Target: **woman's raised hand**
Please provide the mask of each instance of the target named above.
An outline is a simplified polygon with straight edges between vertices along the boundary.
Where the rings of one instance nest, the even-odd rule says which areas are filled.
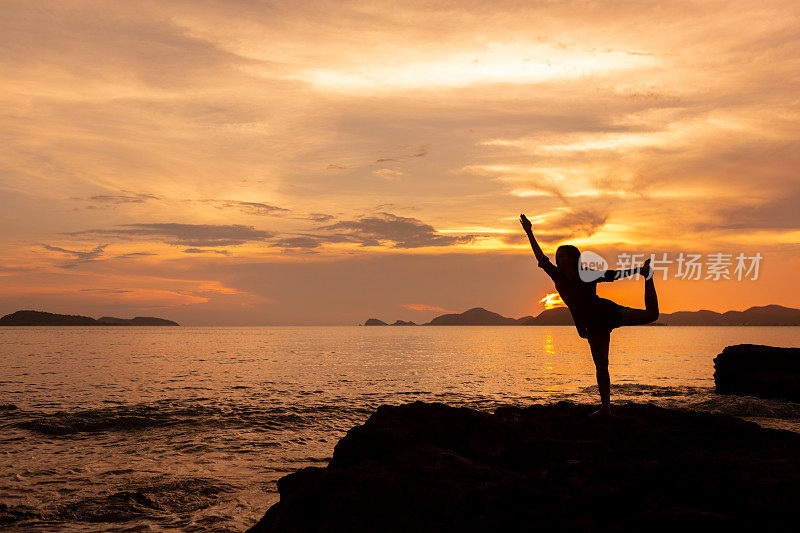
[[[646,279],[649,279],[651,275],[650,258],[648,258],[639,269],[639,273]]]
[[[532,224],[525,215],[526,214],[521,214],[520,217],[520,222],[522,226],[526,233],[528,233],[532,231]]]

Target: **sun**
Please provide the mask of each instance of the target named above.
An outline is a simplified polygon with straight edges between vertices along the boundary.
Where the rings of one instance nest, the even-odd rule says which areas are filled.
[[[539,302],[544,304],[545,310],[554,309],[552,308],[558,307],[565,306],[565,304],[558,293],[549,293],[544,296]]]

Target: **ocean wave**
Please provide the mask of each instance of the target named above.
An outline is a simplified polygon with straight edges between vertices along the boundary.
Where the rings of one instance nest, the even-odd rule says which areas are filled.
[[[717,394],[714,387],[694,387],[690,386],[668,387],[654,385],[634,384],[623,384],[612,387],[612,394],[621,399],[637,401],[648,401],[660,406],[698,411],[726,414],[743,418],[784,419],[791,420],[800,419],[800,403],[778,399],[766,399],[752,396]],[[597,387],[586,388],[596,393]]]
[[[699,398],[691,402],[687,402],[686,407],[696,410],[711,412],[717,412],[745,418],[764,418],[793,420],[800,419],[800,403],[776,399],[766,399],[749,396],[723,395],[714,394],[704,398]]]
[[[119,523],[144,518],[170,522],[170,526],[179,526],[174,523],[177,515],[187,515],[214,505],[221,494],[235,492],[235,487],[223,482],[209,478],[184,478],[168,480],[161,478],[153,480],[147,480],[128,487],[119,487],[112,493],[85,497],[50,508],[39,509],[29,506],[0,504],[0,524],[10,524],[25,522],[31,525],[38,521],[57,522]]]
[[[64,436],[77,433],[109,431],[114,430],[118,431],[168,426],[178,422],[170,415],[136,407],[134,408],[111,408],[70,412],[61,412],[36,416],[32,419],[16,422],[15,427],[53,436]]]
[[[46,413],[8,408],[2,416],[10,422],[7,426],[56,437],[69,437],[89,433],[143,431],[179,426],[188,431],[206,428],[247,430],[266,433],[312,429],[317,433],[344,430],[363,421],[382,403],[405,403],[412,400],[438,401],[490,411],[501,405],[547,402],[566,400],[582,402],[595,400],[597,393],[597,386],[581,387],[576,392],[554,395],[525,397],[472,394],[453,392],[427,393],[423,391],[412,391],[408,394],[387,394],[381,399],[367,395],[353,398],[332,398],[325,402],[288,402],[272,405],[265,401],[242,403],[211,400],[160,400],[155,402]],[[616,401],[651,402],[661,406],[723,413],[741,417],[800,419],[800,404],[786,401],[716,394],[712,386],[671,386],[629,383],[613,385],[612,393]]]
[[[261,431],[274,431],[288,429],[296,430],[329,421],[352,420],[367,414],[371,411],[346,405],[300,404],[270,407],[230,404],[204,404],[162,400],[146,404],[125,405],[50,413],[15,411],[14,416],[18,421],[10,425],[17,428],[51,436],[67,437],[75,434],[106,432],[138,431],[175,426],[198,427],[212,426],[219,428],[255,429]]]
[[[612,386],[612,395],[618,401],[651,402],[659,406],[732,415],[742,418],[800,420],[800,403],[778,399],[770,399],[748,396],[717,394],[714,387],[678,386],[664,386],[644,384],[621,384]],[[580,389],[583,394],[597,395],[597,385]],[[795,427],[792,423],[786,427]]]
[[[656,398],[665,397],[686,397],[713,392],[713,387],[683,386],[665,386],[634,383],[612,384],[612,394],[619,396],[644,396]],[[581,388],[581,392],[595,394],[599,391],[596,385]]]

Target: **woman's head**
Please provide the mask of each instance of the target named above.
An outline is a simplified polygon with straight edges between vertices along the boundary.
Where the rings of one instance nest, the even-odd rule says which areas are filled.
[[[564,271],[573,272],[577,273],[578,266],[580,258],[580,252],[578,248],[572,245],[563,245],[558,247],[556,254],[556,263],[558,267]]]

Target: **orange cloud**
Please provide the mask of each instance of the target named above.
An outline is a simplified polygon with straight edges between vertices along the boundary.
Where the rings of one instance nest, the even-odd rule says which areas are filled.
[[[419,311],[423,311],[446,312],[452,312],[449,310],[441,307],[423,304],[405,304],[401,306],[410,310]]]

